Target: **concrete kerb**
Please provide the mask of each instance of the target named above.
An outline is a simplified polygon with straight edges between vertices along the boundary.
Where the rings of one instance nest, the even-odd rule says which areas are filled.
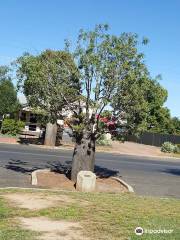
[[[52,171],[49,169],[38,169],[40,170],[36,170],[31,173],[31,184],[35,186],[38,185],[37,174],[37,173],[41,173],[40,172],[42,173],[45,172],[46,173]]]
[[[123,180],[117,177],[111,177],[121,183],[125,188],[126,186],[126,188],[129,192],[134,193],[134,190],[132,186],[131,186]]]
[[[37,186],[38,185],[37,174],[38,173],[49,172],[52,170],[50,169],[38,169],[40,170],[36,170],[31,173],[31,183],[33,186]],[[117,177],[112,177],[113,179],[121,183],[130,193],[134,193],[134,190],[132,186],[131,186],[123,180]]]

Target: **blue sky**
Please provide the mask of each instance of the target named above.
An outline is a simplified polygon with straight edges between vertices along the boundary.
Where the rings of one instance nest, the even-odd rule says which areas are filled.
[[[176,116],[180,117],[180,28],[180,0],[149,1],[145,0],[78,0],[69,0],[63,1],[59,0],[33,0],[29,1],[19,0],[1,0],[0,5],[0,64],[8,64],[18,56],[20,56],[23,52],[28,51],[32,53],[38,53],[47,48],[58,49],[62,49],[64,45],[64,39],[68,38],[75,41],[79,28],[93,28],[96,23],[109,23],[112,34],[119,34],[122,32],[136,32],[140,37],[147,36],[150,41],[149,45],[142,49],[146,56],[145,60],[153,77],[159,74],[164,78],[160,82],[169,92],[168,100],[166,104],[171,111],[172,116]]]

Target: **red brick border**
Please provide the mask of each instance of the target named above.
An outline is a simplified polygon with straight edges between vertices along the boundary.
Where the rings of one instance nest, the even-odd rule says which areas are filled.
[[[17,143],[17,139],[15,138],[1,137],[0,138],[0,143],[14,143],[12,144]]]

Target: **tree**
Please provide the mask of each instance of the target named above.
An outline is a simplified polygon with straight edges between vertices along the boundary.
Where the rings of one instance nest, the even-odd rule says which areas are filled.
[[[129,94],[128,89],[134,88],[134,84],[136,81],[136,90],[134,94],[140,107],[132,112],[133,116],[131,130],[137,131],[137,125],[140,126],[146,125],[146,120],[144,120],[144,115],[147,115],[148,109],[148,103],[145,99],[144,90],[141,91],[141,86],[144,89],[148,89],[146,85],[148,83],[143,79],[148,79],[149,75],[146,67],[143,61],[143,54],[139,53],[137,49],[138,42],[138,38],[136,34],[124,33],[119,36],[116,36],[108,34],[108,25],[97,25],[94,31],[87,31],[81,30],[78,38],[76,50],[74,52],[75,61],[79,70],[80,76],[81,96],[81,100],[78,105],[78,110],[74,116],[74,120],[69,124],[73,131],[76,142],[73,157],[71,176],[72,180],[76,181],[77,173],[81,170],[89,170],[93,171],[95,158],[95,145],[97,139],[103,134],[105,130],[100,122],[100,116],[104,109],[112,105],[117,116],[122,113],[122,109],[116,104],[119,97],[123,96],[125,99]],[[121,90],[121,83],[127,84],[127,91]],[[136,114],[137,110],[139,114],[138,120]],[[85,106],[85,112],[81,111]],[[127,78],[127,82],[123,81]]]
[[[11,78],[8,73],[9,73],[9,68],[5,66],[0,66],[0,115],[8,114],[13,113],[18,109],[19,103],[17,99],[17,93],[15,88],[12,82]]]
[[[19,82],[24,83],[23,88],[26,96],[30,105],[44,109],[48,115],[53,124],[59,116],[63,116],[62,112],[65,107],[73,113],[73,116],[66,122],[72,130],[73,135],[75,139],[75,146],[73,156],[71,174],[71,179],[76,182],[78,172],[82,170],[94,171],[96,141],[103,133],[107,131],[107,126],[101,122],[100,117],[105,109],[111,109],[117,118],[125,113],[128,124],[127,129],[134,133],[140,132],[148,127],[147,117],[152,107],[153,109],[152,101],[148,100],[150,87],[152,81],[144,61],[144,55],[138,51],[138,35],[130,33],[124,33],[119,36],[108,34],[108,25],[97,25],[93,31],[87,31],[81,30],[79,34],[76,47],[71,55],[68,44],[65,52],[46,51],[38,56],[26,55],[18,60],[19,65],[18,74]],[[146,38],[141,44],[147,44]]]
[[[179,135],[180,135],[180,119],[178,117],[174,117],[171,119],[172,125],[173,127],[171,128],[173,128],[172,133],[172,134]]]
[[[144,131],[157,132],[164,133],[170,126],[167,125],[170,123],[170,114],[168,109],[163,106],[167,98],[167,91],[159,84],[158,79],[152,79],[149,75],[146,68],[144,68],[145,73],[143,77],[137,78],[137,76],[135,82],[134,79],[130,77],[123,79],[119,85],[119,90],[115,96],[112,103],[114,110],[118,109],[118,112],[126,119],[126,123],[124,127],[126,128],[126,133],[133,135],[138,135]]]
[[[64,106],[76,100],[77,91],[78,87],[78,72],[76,67],[70,54],[66,52],[62,51],[57,51],[47,50],[38,55],[39,56],[34,56],[27,53],[18,59],[17,60],[17,69],[18,87],[22,89],[27,99],[29,105],[37,111],[43,112],[46,117],[47,126],[46,130],[45,145],[55,145],[57,128],[57,119],[62,117],[62,110]]]

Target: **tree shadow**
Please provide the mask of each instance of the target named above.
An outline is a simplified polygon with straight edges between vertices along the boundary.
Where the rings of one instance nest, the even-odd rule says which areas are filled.
[[[46,165],[46,168],[50,168],[51,171],[62,174],[66,175],[70,180],[71,172],[71,167],[72,161],[66,161],[63,163],[62,163],[58,161],[48,161]]]
[[[24,161],[17,159],[10,159],[10,160],[5,166],[5,168],[13,171],[18,172],[25,174],[29,174],[35,170],[40,169],[36,167],[28,167],[27,165],[28,163]]]
[[[103,167],[96,165],[95,166],[94,172],[98,178],[107,178],[111,177],[120,176],[120,174],[118,170],[114,170]]]
[[[10,159],[10,160],[5,166],[5,168],[11,170],[25,174],[31,174],[31,172],[35,171],[35,170],[48,168],[52,171],[58,173],[66,175],[68,179],[69,178],[70,180],[71,174],[71,167],[72,161],[66,161],[62,163],[58,161],[49,161],[44,164],[41,166],[30,166],[28,165],[29,163],[25,161],[23,161],[19,159]],[[98,166],[100,165],[95,165],[94,173],[95,173],[98,178],[106,178],[114,176],[119,176],[119,171],[110,169],[104,167]]]
[[[180,169],[173,168],[169,168],[167,169],[162,171],[162,172],[167,173],[173,175],[180,176]]]
[[[54,162],[48,161],[50,162],[47,162],[46,168],[50,168],[52,172],[53,171],[61,174],[65,174],[70,180],[71,174],[71,167],[72,161],[66,161],[63,163],[58,162],[60,161],[52,161]],[[98,178],[108,178],[114,176],[120,176],[120,175],[119,171],[110,169],[104,167],[98,166],[100,165],[95,165],[94,173],[95,173]]]

